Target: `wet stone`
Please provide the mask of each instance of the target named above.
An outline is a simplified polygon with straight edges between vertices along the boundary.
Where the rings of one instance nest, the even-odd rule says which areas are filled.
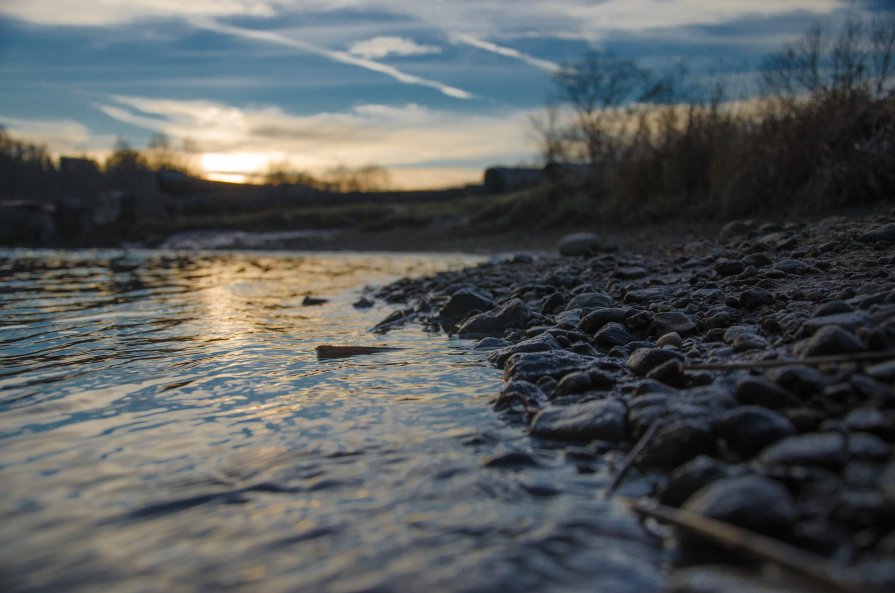
[[[854,459],[866,459],[883,460],[888,458],[891,453],[892,447],[882,439],[875,435],[867,433],[857,432],[849,435],[848,440],[848,452],[850,457]]]
[[[539,408],[546,404],[547,400],[547,396],[539,385],[528,381],[520,380],[514,380],[504,384],[495,402],[496,407],[504,407],[516,403],[520,403],[527,407],[532,407]]]
[[[818,432],[788,437],[778,442],[765,449],[760,456],[761,462],[767,465],[780,465],[787,466],[802,465],[828,467],[841,467],[847,460],[847,452],[846,441],[842,434],[835,432]]]
[[[638,289],[627,292],[623,300],[625,304],[633,303],[634,304],[648,304],[652,302],[666,300],[669,296],[669,289],[662,287],[653,287],[651,288]]]
[[[764,377],[747,377],[738,381],[736,385],[736,393],[737,401],[743,405],[754,405],[766,407],[772,409],[785,409],[800,406],[802,401],[795,394]]]
[[[812,317],[826,317],[824,316],[853,312],[854,308],[849,304],[841,300],[832,300],[817,306],[813,312]]]
[[[451,295],[448,300],[440,310],[437,317],[439,321],[446,322],[456,322],[461,320],[469,314],[474,311],[484,312],[493,308],[494,303],[490,296],[481,291],[471,288],[466,287],[458,290]]]
[[[597,345],[603,348],[610,349],[615,346],[623,346],[629,343],[633,339],[627,329],[623,324],[616,322],[611,322],[606,324],[595,334],[594,339]]]
[[[734,339],[731,345],[735,352],[744,352],[754,350],[764,350],[770,345],[766,339],[756,334],[750,333],[741,333]]]
[[[813,271],[813,269],[810,265],[803,261],[794,259],[784,259],[774,263],[774,269],[781,271],[787,274],[796,275],[806,274]]]
[[[630,311],[626,308],[598,308],[585,315],[580,321],[578,327],[583,331],[591,334],[602,328],[606,323],[623,321]]]
[[[499,368],[503,368],[508,358],[514,354],[528,352],[542,352],[562,350],[563,349],[559,342],[550,333],[543,333],[539,335],[490,353],[487,358],[490,363]]]
[[[680,335],[676,332],[670,332],[659,337],[656,343],[657,347],[669,347],[679,349],[683,346],[683,341]]]
[[[709,484],[723,478],[730,477],[732,471],[730,467],[709,456],[701,455],[688,462],[676,468],[671,474],[668,482],[659,496],[659,503],[675,507],[680,507],[695,493]]]
[[[768,377],[780,386],[793,392],[803,397],[807,397],[822,392],[824,388],[830,384],[830,380],[816,368],[802,365],[790,365],[771,370],[768,374]]]
[[[626,409],[623,403],[617,400],[605,399],[566,407],[552,406],[540,411],[533,419],[530,431],[535,436],[560,440],[583,441],[599,440],[614,443],[621,442],[625,437],[625,421]]]
[[[560,378],[571,372],[585,370],[593,363],[593,358],[565,351],[554,351],[556,352],[530,353],[519,353],[511,355],[505,364],[504,371],[505,377],[532,381],[536,381],[545,376]]]
[[[641,459],[644,464],[658,467],[668,470],[672,469],[702,454],[711,454],[715,449],[715,440],[710,423],[694,419],[687,419],[662,424],[643,451]]]
[[[742,292],[739,298],[740,307],[749,310],[757,309],[763,306],[774,304],[775,300],[772,294],[763,288],[757,287],[752,287]]]
[[[715,481],[697,492],[685,503],[683,508],[712,519],[732,524],[761,533],[775,535],[789,530],[796,517],[796,507],[790,494],[781,484],[768,478],[754,475],[726,478]]]
[[[612,305],[613,301],[611,296],[604,292],[587,292],[573,297],[566,306],[567,311],[575,309],[584,309],[605,308]]]
[[[728,411],[721,419],[717,426],[718,433],[725,439],[730,449],[747,458],[751,457],[773,443],[795,434],[795,429],[790,421],[784,416],[771,410],[757,406],[741,406]]]
[[[657,333],[662,334],[673,332],[683,335],[687,335],[696,330],[696,325],[690,317],[683,313],[675,311],[659,313],[654,316],[653,321]]]
[[[838,325],[825,325],[816,331],[813,336],[804,343],[801,349],[801,356],[815,356],[832,355],[866,351],[866,345],[854,335]]]
[[[746,266],[741,262],[736,260],[722,259],[715,264],[714,268],[719,276],[730,276],[742,273]]]
[[[866,327],[874,325],[871,317],[865,313],[861,312],[845,312],[817,317],[807,320],[803,325],[803,332],[807,335],[812,335],[821,328],[826,326],[833,325],[852,331],[860,327]]]
[[[574,233],[563,236],[559,241],[558,250],[561,255],[568,256],[578,256],[585,255],[596,252],[601,248],[602,242],[597,234],[585,232]]]
[[[476,315],[464,322],[458,330],[458,336],[463,339],[470,338],[479,338],[489,336],[501,336],[508,328],[524,328],[531,314],[530,310],[521,299],[516,298],[507,302],[493,310]]]
[[[860,237],[862,241],[870,243],[895,242],[895,223],[884,224],[866,231]]]
[[[653,369],[663,363],[674,359],[683,360],[683,357],[677,352],[671,350],[658,348],[638,348],[629,357],[626,364],[627,368],[636,375],[640,376],[644,376]]]

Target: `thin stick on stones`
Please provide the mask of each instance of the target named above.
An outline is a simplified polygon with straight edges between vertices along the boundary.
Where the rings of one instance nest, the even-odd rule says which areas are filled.
[[[665,522],[722,545],[733,552],[769,563],[787,569],[826,587],[827,589],[843,593],[870,593],[876,590],[848,579],[830,569],[825,559],[774,539],[719,521],[691,512],[659,504],[651,504],[629,498],[624,500],[635,512]]]
[[[630,469],[637,461],[643,449],[647,446],[654,436],[657,431],[660,424],[660,420],[655,420],[624,459],[620,468],[617,474],[605,492],[605,498],[607,499],[611,497]]]
[[[813,366],[826,364],[895,359],[895,351],[885,351],[809,357],[793,359],[750,361],[743,361],[724,363],[696,363],[683,365],[682,370],[686,371],[693,370],[728,370],[762,368],[770,368],[801,364]]]

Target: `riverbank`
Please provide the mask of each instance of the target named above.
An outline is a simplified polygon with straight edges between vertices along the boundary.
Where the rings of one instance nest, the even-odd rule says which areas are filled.
[[[834,588],[895,586],[895,358],[895,211],[848,217],[830,217],[812,224],[735,222],[694,234],[683,232],[608,242],[615,248],[577,257],[523,255],[461,271],[393,283],[378,292],[377,297],[400,308],[375,329],[381,332],[411,322],[464,339],[504,373],[504,385],[492,403],[508,421],[521,423],[539,444],[564,449],[567,461],[584,473],[608,463],[616,474],[615,484],[594,496],[631,496],[647,515],[658,508],[668,520],[697,520],[663,533],[680,561],[698,566],[677,571],[673,590],[728,590],[733,577],[748,585],[752,576],[704,566],[719,559],[717,537],[705,548],[707,518],[736,528],[734,539],[764,536],[747,556],[763,553],[779,567],[786,556],[811,591],[819,578]],[[531,461],[516,453],[506,464],[522,468]],[[761,586],[775,586],[762,576]]]

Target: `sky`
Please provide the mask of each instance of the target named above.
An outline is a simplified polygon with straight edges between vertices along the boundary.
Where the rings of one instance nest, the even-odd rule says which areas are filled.
[[[538,154],[529,119],[555,92],[551,77],[561,65],[572,63],[590,49],[610,49],[657,70],[682,61],[704,76],[748,76],[766,53],[799,36],[814,22],[833,24],[849,12],[893,8],[891,1],[817,0],[40,0],[0,0],[0,124],[16,137],[46,144],[54,154],[87,154],[103,159],[119,137],[140,149],[154,133],[164,133],[176,143],[189,139],[206,176],[237,181],[279,162],[317,175],[331,167],[375,164],[387,168],[396,187],[436,187],[480,181],[486,166],[537,163]]]

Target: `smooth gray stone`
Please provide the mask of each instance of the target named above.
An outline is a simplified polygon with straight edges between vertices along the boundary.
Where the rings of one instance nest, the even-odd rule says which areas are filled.
[[[493,310],[476,315],[466,321],[458,330],[458,337],[465,339],[470,338],[478,338],[490,336],[501,336],[507,328],[524,328],[532,312],[521,299],[514,298]]]
[[[768,478],[753,475],[720,479],[713,482],[698,491],[684,504],[683,508],[709,518],[743,527],[752,531],[768,534],[778,533],[789,529],[797,516],[795,505],[789,492],[779,483]]]
[[[542,437],[562,440],[583,441],[601,440],[613,443],[620,443],[626,437],[625,424],[626,409],[622,401],[606,399],[564,407],[552,406],[540,411],[533,419],[530,430],[531,434]]]
[[[788,437],[770,446],[763,451],[759,458],[761,462],[767,465],[781,465],[785,466],[802,465],[832,467],[841,467],[847,460],[847,443],[842,434],[835,432],[817,432]]]

